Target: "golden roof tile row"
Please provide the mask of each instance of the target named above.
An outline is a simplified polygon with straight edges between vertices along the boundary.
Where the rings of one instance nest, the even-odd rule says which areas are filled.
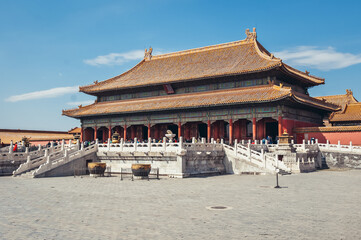
[[[63,115],[78,118],[86,116],[129,113],[159,111],[173,109],[185,109],[238,104],[270,102],[280,100],[284,98],[291,97],[295,100],[315,107],[331,111],[339,109],[338,107],[310,97],[303,94],[295,93],[289,88],[277,86],[265,85],[267,86],[262,86],[245,88],[241,88],[203,92],[183,94],[171,95],[157,97],[105,102],[98,102],[91,105],[69,110],[63,110]]]

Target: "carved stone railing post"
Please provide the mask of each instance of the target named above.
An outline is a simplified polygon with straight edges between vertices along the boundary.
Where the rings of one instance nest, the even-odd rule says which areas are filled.
[[[181,150],[183,147],[183,137],[179,137],[179,149]]]
[[[237,147],[238,141],[236,138],[234,141],[234,152],[237,157]]]
[[[13,153],[13,141],[11,140],[9,148],[9,152],[10,154]]]
[[[195,137],[192,137],[192,144],[195,144]]]
[[[201,139],[202,144],[206,143],[206,139],[204,138]]]
[[[66,140],[62,139],[61,146],[61,150],[64,150],[64,147],[65,141]]]
[[[327,139],[326,144],[327,149],[329,149],[330,145],[329,147],[329,139],[328,141]]]
[[[353,151],[353,148],[352,141],[350,141],[350,151]]]
[[[107,150],[110,151],[110,138],[108,138],[107,146]]]
[[[167,142],[165,137],[163,137],[163,151],[166,152],[166,148]]]
[[[251,161],[251,144],[249,143],[248,142],[247,149],[248,147],[247,152],[248,156],[250,161]]]
[[[97,138],[95,142],[96,144],[97,146],[99,144],[99,140]]]
[[[242,145],[245,144],[244,139],[242,139],[241,142]]]
[[[137,138],[134,138],[134,152],[138,151],[137,150]]]
[[[29,147],[26,147],[25,150],[25,154],[29,154]]]
[[[318,139],[314,140],[316,141],[316,144],[318,144]]]
[[[124,140],[125,139],[121,138],[120,143],[120,151],[123,151]]]
[[[265,154],[264,153],[264,149],[261,149],[261,158],[263,162],[264,160],[264,164],[265,168],[267,168],[266,163]]]
[[[151,138],[148,138],[148,152],[151,152],[151,148],[152,142]]]
[[[341,149],[341,145],[339,140],[338,143],[337,148],[340,149]]]
[[[302,147],[305,151],[306,146],[305,148],[305,142],[306,142],[303,138]]]
[[[222,146],[224,143],[224,139],[222,137],[221,142]]]

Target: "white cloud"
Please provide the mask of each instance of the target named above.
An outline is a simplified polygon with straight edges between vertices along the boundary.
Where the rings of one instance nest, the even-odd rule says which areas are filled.
[[[139,60],[143,58],[144,56],[144,50],[135,50],[130,52],[122,53],[112,53],[94,58],[95,59],[90,59],[84,60],[85,63],[89,65],[95,66],[104,65],[121,65],[127,62],[134,60]]]
[[[38,99],[49,98],[53,98],[67,94],[76,93],[78,92],[79,88],[79,86],[74,86],[72,87],[64,87],[54,88],[46,90],[32,92],[24,94],[11,96],[9,98],[5,99],[5,101],[10,102],[15,102],[29,100]]]
[[[82,106],[88,105],[94,103],[94,100],[87,100],[83,101],[79,101],[71,102],[67,102],[67,105],[74,106],[84,105]]]
[[[339,69],[347,67],[352,65],[361,63],[361,54],[354,55],[356,54],[337,52],[333,47],[323,48],[312,46],[301,46],[291,49],[273,53],[275,56],[280,58],[291,65],[303,66],[327,71],[328,70]]]
[[[98,56],[96,58],[84,60],[84,63],[94,66],[107,65],[111,66],[116,65],[121,65],[127,62],[135,60],[140,60],[144,58],[144,50],[134,50],[124,53],[111,53],[106,55]],[[158,55],[167,53],[160,49],[161,50],[153,51],[153,55]]]

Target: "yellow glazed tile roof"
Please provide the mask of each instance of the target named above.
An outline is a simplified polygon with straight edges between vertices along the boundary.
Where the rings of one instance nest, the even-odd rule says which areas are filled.
[[[203,92],[183,94],[170,95],[158,97],[135,99],[106,102],[99,102],[86,106],[75,109],[67,110],[63,110],[63,115],[74,117],[79,117],[123,113],[145,112],[174,109],[184,109],[226,105],[250,103],[258,103],[276,101],[288,97],[292,97],[295,101],[302,102],[302,104],[307,104],[317,108],[325,109],[329,111],[337,110],[338,107],[310,97],[306,95],[293,92],[290,88],[271,85],[262,86],[245,88],[241,88]]]
[[[325,102],[334,104],[339,106],[342,107],[343,110],[347,104],[355,103],[359,102],[354,98],[352,91],[348,89],[347,91],[346,89],[346,94],[342,95],[336,95],[326,96],[314,97],[320,100],[324,100]]]
[[[357,125],[359,126],[340,126],[322,127],[307,127],[295,128],[294,131],[295,133],[299,133],[316,132],[348,132],[361,131],[361,125]]]
[[[4,144],[10,144],[10,143],[12,139],[14,143],[21,141],[24,136],[30,138],[30,141],[49,141],[65,139],[67,140],[69,139],[73,139],[73,135],[66,132],[62,132],[42,131],[22,130],[0,129],[0,136],[1,142],[4,142]]]
[[[361,124],[361,103],[349,103],[351,104],[347,104],[345,108],[342,111],[333,113],[329,118],[330,122],[355,122],[359,121]]]
[[[279,67],[282,70],[312,85],[324,84],[324,79],[318,78],[297,70],[283,63],[281,59],[276,58],[265,49],[256,39],[255,31],[252,33],[246,32],[249,37],[245,40],[205,47],[166,54],[156,56],[146,57],[134,67],[125,73],[101,82],[95,82],[94,84],[80,87],[80,91],[90,94],[100,92],[135,87],[163,84],[191,80],[258,72],[265,71]]]

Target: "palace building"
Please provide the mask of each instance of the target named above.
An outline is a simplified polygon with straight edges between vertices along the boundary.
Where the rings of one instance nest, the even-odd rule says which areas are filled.
[[[308,89],[324,83],[324,79],[310,75],[308,71],[302,72],[289,66],[269,52],[258,42],[255,28],[251,33],[247,28],[246,39],[238,41],[166,54],[153,56],[151,48],[145,51],[144,59],[128,71],[107,80],[80,87],[80,92],[98,97],[93,104],[63,111],[63,115],[81,120],[81,137],[83,141],[97,139],[105,141],[116,131],[125,139],[134,139],[145,140],[149,138],[162,139],[168,129],[188,142],[193,138],[220,139],[230,143],[237,139],[262,139],[270,136],[274,139],[286,130],[291,135],[295,136],[294,128],[323,126],[323,120],[342,108],[333,102],[309,96]],[[297,137],[295,141],[303,141]]]

